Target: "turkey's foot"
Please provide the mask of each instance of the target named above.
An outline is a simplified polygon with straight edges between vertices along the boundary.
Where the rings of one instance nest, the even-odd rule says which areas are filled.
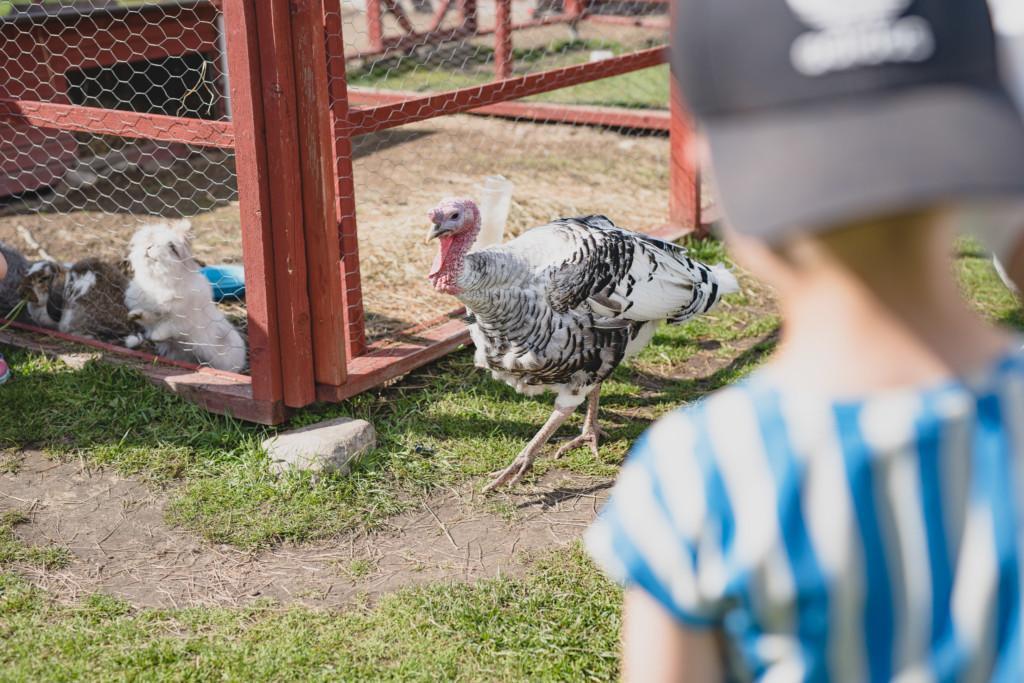
[[[600,439],[609,436],[607,432],[596,424],[585,426],[581,434],[573,438],[558,449],[553,457],[558,460],[565,454],[586,444],[597,459],[599,455],[599,450],[598,448]]]
[[[560,458],[566,453],[587,444],[596,459],[599,455],[598,447],[600,439],[610,436],[600,425],[598,421],[598,412],[600,384],[592,390],[588,400],[588,406],[581,434],[560,447],[555,454],[554,459]]]
[[[483,490],[485,493],[490,492],[501,486],[517,484],[525,474],[531,468],[536,456],[536,449],[532,450],[528,448],[523,450],[509,466],[503,470],[491,474],[497,476]]]
[[[574,408],[555,408],[545,424],[509,466],[496,474],[495,478],[484,488],[484,492],[490,492],[501,486],[517,483],[530,468],[538,452],[564,422],[573,412]]]

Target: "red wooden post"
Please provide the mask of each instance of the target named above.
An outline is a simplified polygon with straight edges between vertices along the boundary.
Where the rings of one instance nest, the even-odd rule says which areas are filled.
[[[414,33],[415,29],[411,21],[397,0],[383,0],[384,5],[390,14],[391,13],[399,24],[400,28],[408,34]]]
[[[696,155],[690,147],[693,134],[692,125],[685,108],[682,92],[673,74],[670,78],[670,131],[669,220],[670,225],[691,228],[699,234],[702,230],[701,211],[701,177]],[[670,6],[669,16],[670,26],[674,26],[676,19],[675,3]]]
[[[695,155],[690,147],[691,140],[693,133],[689,118],[684,106],[681,92],[674,79],[670,81],[670,113],[669,136],[670,140],[669,213],[669,223],[701,232],[701,178]]]
[[[575,17],[581,17],[585,10],[587,4],[587,0],[564,0],[564,10],[566,14]]]
[[[261,77],[254,7],[245,0],[225,0],[224,7],[228,64],[232,75],[230,80],[242,238],[242,247],[245,269],[250,369],[253,399],[278,402],[284,397],[274,281],[274,251],[268,181],[270,177],[266,153],[266,130],[264,124],[262,96],[258,86]]]
[[[495,76],[498,81],[511,77],[513,68],[512,47],[512,34],[511,21],[512,7],[511,0],[496,0],[495,61]]]
[[[275,273],[285,404],[291,407],[300,407],[315,401],[315,389],[310,314],[307,284],[306,252],[303,231],[303,216],[299,145],[289,3],[285,0],[255,0],[261,65],[268,164],[273,173],[273,189],[271,207],[275,261]]]
[[[436,31],[440,28],[452,5],[452,0],[441,0],[433,15],[428,33]]]
[[[477,0],[460,0],[459,5],[461,17],[461,27],[470,32],[475,32],[478,28]]]
[[[323,0],[326,20],[327,56],[333,131],[330,137],[334,144],[333,153],[337,227],[341,253],[340,273],[343,285],[341,310],[348,358],[355,359],[366,351],[365,325],[362,299],[352,156],[352,145],[348,127],[349,105],[340,0]]]
[[[383,46],[383,33],[382,6],[383,0],[366,0],[366,11],[368,38],[370,46],[373,50],[380,50]]]
[[[340,248],[335,212],[334,151],[327,57],[325,42],[325,12],[321,0],[296,0],[292,6],[292,26],[302,186],[302,205],[312,329],[315,378],[317,384],[340,386],[346,378],[345,344],[343,318],[339,313],[344,307],[341,278],[338,271]]]

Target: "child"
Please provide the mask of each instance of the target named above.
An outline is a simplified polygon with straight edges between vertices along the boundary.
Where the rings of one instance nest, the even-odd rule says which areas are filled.
[[[1021,582],[1024,578],[1024,359],[1011,350],[1020,343],[984,322],[962,300],[948,261],[954,230],[952,205],[968,200],[1024,195],[1024,126],[997,81],[991,25],[984,1],[678,0],[674,71],[707,137],[736,257],[776,289],[784,321],[781,346],[769,364],[748,379],[660,420],[635,446],[606,507],[586,538],[589,551],[610,574],[627,584],[623,623],[623,677],[635,681],[750,679],[767,681],[1024,680]]]

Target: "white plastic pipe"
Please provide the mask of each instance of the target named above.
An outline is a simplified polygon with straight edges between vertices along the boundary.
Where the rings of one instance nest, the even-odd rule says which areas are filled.
[[[487,176],[483,183],[475,186],[481,217],[481,229],[474,246],[476,250],[503,243],[505,229],[510,211],[512,194],[514,186],[512,182],[502,176]]]

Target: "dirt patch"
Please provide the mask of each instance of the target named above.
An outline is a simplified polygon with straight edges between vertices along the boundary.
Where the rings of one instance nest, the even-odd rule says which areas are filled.
[[[263,598],[316,607],[342,606],[407,586],[443,581],[464,581],[523,572],[532,553],[560,546],[579,538],[604,501],[610,482],[556,472],[549,473],[528,493],[498,498],[504,514],[487,511],[493,504],[464,489],[425,500],[418,510],[392,518],[378,534],[353,534],[331,542],[282,547],[255,553],[205,543],[190,533],[168,527],[163,520],[166,498],[140,483],[109,472],[90,470],[79,462],[57,462],[35,452],[7,456],[5,468],[0,469],[0,512],[16,508],[29,514],[31,522],[17,527],[17,535],[34,545],[56,544],[68,548],[75,557],[70,567],[56,572],[18,566],[18,571],[65,602],[99,591],[144,607],[181,607],[191,605],[241,605]]]

